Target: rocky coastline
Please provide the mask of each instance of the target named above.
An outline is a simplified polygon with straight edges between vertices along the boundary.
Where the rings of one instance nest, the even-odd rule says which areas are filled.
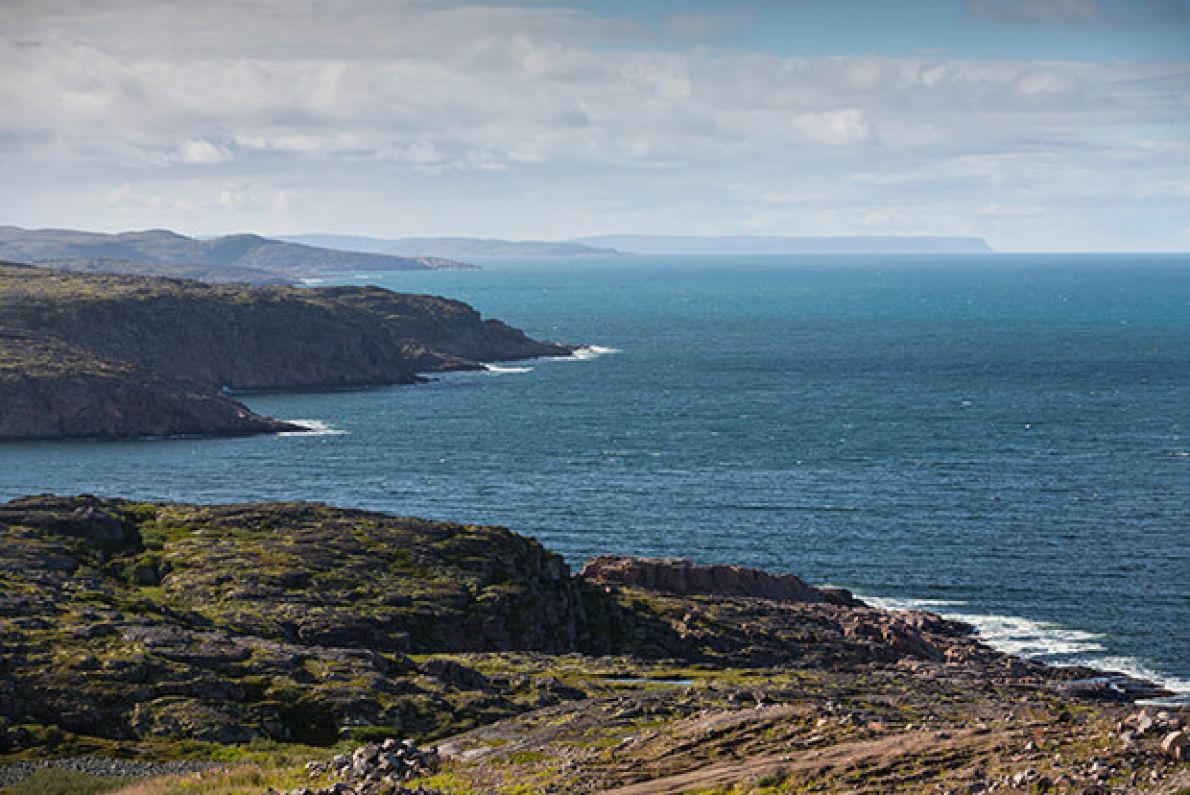
[[[243,762],[162,779],[160,792],[204,792],[190,784],[252,773],[260,787],[233,791],[368,793],[706,792],[786,792],[813,784],[816,791],[1174,792],[1186,779],[1185,709],[1134,707],[1135,698],[1161,696],[1160,689],[1134,681],[1130,690],[1087,685],[1101,672],[1050,667],[997,652],[981,643],[970,627],[927,613],[877,610],[841,590],[816,588],[795,577],[730,566],[701,566],[679,559],[596,558],[574,575],[561,557],[504,528],[433,522],[309,503],[202,506],[45,495],[0,504],[0,765],[85,757],[204,761],[227,759],[226,748],[285,748],[287,761]]]
[[[178,279],[72,273],[23,265],[0,264],[0,440],[23,440],[194,435],[221,436],[301,430],[296,426],[258,415],[230,396],[236,390],[301,390],[417,383],[425,373],[481,368],[484,362],[571,355],[569,346],[534,340],[498,320],[485,319],[464,303],[434,296],[403,294],[373,287],[294,288],[277,286],[213,285]]]

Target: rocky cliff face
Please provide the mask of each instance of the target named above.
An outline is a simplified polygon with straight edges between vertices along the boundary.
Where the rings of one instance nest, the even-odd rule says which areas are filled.
[[[0,439],[50,439],[84,437],[118,438],[132,436],[202,435],[221,436],[301,430],[296,426],[261,416],[223,394],[121,362],[101,359],[77,348],[55,340],[0,330]]]
[[[787,574],[777,575],[755,569],[723,564],[700,566],[681,558],[665,558],[655,559],[620,556],[600,556],[588,561],[580,575],[589,582],[658,591],[681,596],[701,595],[756,598],[781,602],[818,603],[857,606],[864,606],[845,590],[813,588],[795,576]]]
[[[144,435],[249,433],[276,430],[282,425],[258,416],[221,393],[223,389],[302,389],[414,383],[420,371],[477,368],[484,361],[570,355],[566,346],[535,341],[499,321],[485,320],[467,304],[442,298],[394,293],[377,287],[304,289],[277,287],[216,286],[174,279],[69,273],[25,266],[0,265],[0,438],[119,437]]]
[[[505,529],[424,521],[304,503],[198,506],[42,496],[0,504],[0,746],[7,726],[28,725],[114,739],[180,737],[230,743],[260,737],[316,743],[332,742],[344,726],[427,732],[492,720],[527,708],[584,696],[556,679],[524,680],[479,671],[456,659],[413,659],[412,655],[530,653],[538,655],[615,654],[711,666],[776,666],[844,670],[884,663],[954,664],[1003,676],[1047,678],[1046,668],[1008,659],[979,645],[963,626],[925,614],[895,614],[831,600],[786,602],[750,595],[677,595],[572,576],[560,557]],[[732,575],[742,582],[766,582],[761,573],[739,569]]]

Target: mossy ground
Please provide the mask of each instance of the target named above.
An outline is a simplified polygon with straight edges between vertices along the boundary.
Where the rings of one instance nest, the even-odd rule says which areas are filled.
[[[206,760],[221,769],[129,785],[120,794],[257,793],[311,783],[302,765],[386,737],[441,744],[446,766],[423,784],[444,792],[512,795],[611,792],[633,795],[686,792],[926,792],[956,790],[1030,770],[1060,793],[1097,785],[1122,791],[1174,791],[1187,769],[1160,756],[1153,734],[1128,740],[1120,726],[1133,707],[1080,700],[1059,688],[1065,675],[995,654],[964,635],[913,633],[913,622],[866,609],[654,594],[585,584],[536,543],[502,529],[429,522],[307,504],[196,507],[42,496],[0,506],[0,737],[0,762],[92,755],[144,760]],[[110,783],[45,771],[34,785],[49,791],[86,793]],[[886,639],[909,649],[890,660]]]

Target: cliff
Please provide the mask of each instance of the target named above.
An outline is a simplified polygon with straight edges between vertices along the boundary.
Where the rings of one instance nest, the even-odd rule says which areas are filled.
[[[0,439],[48,439],[82,437],[115,438],[133,436],[194,435],[227,436],[301,430],[296,426],[261,416],[228,397],[190,383],[132,366],[125,362],[105,360],[55,340],[33,336],[0,328]]]
[[[570,355],[566,346],[535,341],[499,321],[484,319],[468,305],[439,297],[402,294],[372,287],[302,289],[277,286],[212,285],[176,279],[74,273],[0,263],[0,438],[103,437],[202,433],[219,434],[269,431],[280,427],[225,396],[222,390],[334,388],[417,382],[419,372],[479,368],[480,362]]]

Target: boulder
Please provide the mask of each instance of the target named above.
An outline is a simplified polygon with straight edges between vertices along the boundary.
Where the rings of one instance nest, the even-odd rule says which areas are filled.
[[[1190,737],[1185,730],[1179,730],[1168,733],[1162,740],[1161,748],[1164,753],[1174,759],[1180,761],[1186,761],[1190,756]]]

